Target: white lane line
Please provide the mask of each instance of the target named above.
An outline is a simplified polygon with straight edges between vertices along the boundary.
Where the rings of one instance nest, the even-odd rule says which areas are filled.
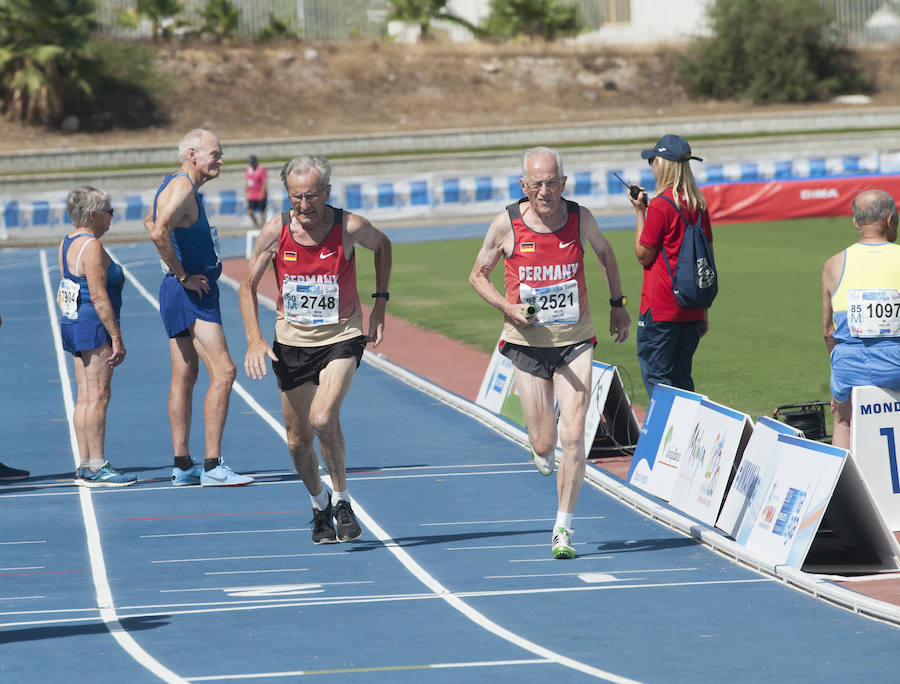
[[[291,572],[304,572],[309,571],[309,568],[286,568],[284,569],[267,569],[251,570],[229,571],[215,571],[205,572],[204,575],[209,576],[227,575],[250,574],[278,573]]]
[[[579,576],[586,573],[580,572],[568,572],[566,573],[544,573],[526,574],[504,575],[485,576],[485,579],[506,579],[525,578],[546,577],[569,576]],[[667,572],[690,572],[697,571],[698,568],[693,567],[691,568],[669,568],[641,570],[612,570],[608,572],[613,575],[626,574],[643,574]]]
[[[29,540],[27,541],[4,541],[0,542],[0,545],[10,545],[31,544],[40,544],[47,543],[46,540]]]
[[[177,563],[202,562],[218,562],[226,560],[244,560],[267,559],[293,558],[312,557],[316,558],[339,555],[347,555],[352,552],[344,551],[337,552],[314,553],[294,554],[278,554],[256,555],[217,557],[177,559],[153,560],[150,562],[154,564]]]
[[[243,530],[232,530],[185,533],[167,533],[143,535],[138,536],[141,539],[184,537],[211,536],[221,535],[244,534],[284,533],[287,532],[309,532],[309,527],[302,528],[265,529]]]
[[[542,563],[558,561],[551,557],[546,558],[509,559],[505,562],[512,563]],[[577,562],[585,562],[599,560],[611,560],[616,557],[612,555],[600,555],[596,556],[592,555],[584,555],[577,558]],[[576,543],[575,546],[577,546],[584,543]]]
[[[465,525],[507,524],[513,523],[540,522],[555,521],[555,517],[549,518],[512,519],[506,520],[484,520],[462,521],[445,521],[425,523],[420,523],[420,526],[442,526]],[[594,520],[605,519],[607,516],[579,516],[574,520]]]
[[[33,570],[44,569],[46,566],[21,566],[23,567],[18,567],[0,568],[0,572],[16,571],[29,570]]]
[[[227,601],[175,604],[148,607],[134,607],[122,606],[120,619],[135,619],[162,618],[180,615],[208,614],[286,608],[304,608],[339,605],[386,603],[440,599],[446,601],[451,595],[427,594],[334,597],[296,598],[287,600],[273,599],[259,599],[251,601]],[[765,583],[773,583],[779,580],[764,577],[741,580],[720,580],[687,582],[602,585],[530,589],[526,590],[512,589],[508,590],[460,592],[451,596],[459,600],[466,598],[484,598],[595,591],[659,589],[695,586]],[[0,628],[55,624],[63,624],[96,621],[96,617],[54,619],[0,623]]]
[[[5,601],[28,600],[45,599],[47,596],[16,596],[4,597],[0,596],[0,601]],[[0,613],[1,615],[6,613]]]
[[[255,585],[239,587],[209,587],[189,588],[161,589],[159,593],[184,593],[210,591],[227,592],[243,592],[251,590],[258,592],[266,592],[273,594],[289,590],[303,590],[311,588],[317,588],[325,586],[340,586],[351,585],[374,584],[373,580],[356,580],[353,581],[317,582],[313,584],[293,585]]]
[[[525,638],[491,620],[456,596],[441,584],[420,565],[371,517],[358,501],[354,501],[354,509],[356,516],[387,548],[411,574],[438,596],[477,625],[507,641],[541,657],[550,659],[571,669],[585,673],[595,677],[620,684],[631,684],[634,680],[597,668],[555,652]],[[282,426],[274,422],[270,415],[260,409],[260,415],[286,443],[286,432]],[[322,479],[331,487],[330,478],[325,474]],[[230,279],[226,283],[233,287],[238,286],[236,282]],[[274,308],[274,304],[271,300],[264,305]]]
[[[208,675],[188,678],[189,682],[221,681],[251,679],[296,677],[329,674],[345,674],[440,669],[448,669],[523,665],[548,664],[554,662],[546,659],[522,659],[520,660],[481,661],[450,663],[440,663],[416,665],[375,666],[369,667],[345,668],[322,670],[302,670],[231,675]]]
[[[149,655],[123,627],[117,615],[106,571],[98,526],[89,488],[79,488],[79,497],[87,540],[93,580],[101,618],[113,637],[128,654],[157,677],[168,682],[180,682],[185,681]],[[74,403],[67,361],[61,345],[60,331],[56,313],[55,298],[50,285],[46,250],[40,250],[40,258],[47,309],[52,331],[66,414],[68,420],[71,451],[76,469],[80,462],[73,421]]]

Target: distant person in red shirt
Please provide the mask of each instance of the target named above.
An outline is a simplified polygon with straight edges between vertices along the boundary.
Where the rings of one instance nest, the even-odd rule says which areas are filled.
[[[260,165],[256,155],[250,155],[248,166],[245,173],[246,183],[247,211],[255,227],[259,229],[265,222],[265,213],[267,205],[267,172],[264,166]]]
[[[643,189],[636,198],[630,199],[636,213],[636,227],[634,248],[637,260],[644,268],[637,336],[637,351],[643,381],[649,397],[656,385],[661,383],[693,392],[692,359],[701,338],[708,330],[708,309],[681,307],[673,292],[672,278],[663,260],[667,258],[674,273],[686,227],[672,201],[690,222],[696,221],[698,216],[707,239],[712,247],[712,233],[706,202],[696,183],[690,167],[690,159],[703,160],[692,156],[690,146],[684,138],[672,134],[663,136],[653,148],[642,151],[641,155],[652,167],[657,191],[646,206],[647,194]]]

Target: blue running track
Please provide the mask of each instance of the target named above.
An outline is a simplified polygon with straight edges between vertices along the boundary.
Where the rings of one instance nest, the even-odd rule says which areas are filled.
[[[51,320],[58,275],[54,250],[0,250],[0,384],[0,428],[4,437],[0,462],[32,471],[30,480],[0,486],[0,682],[298,681],[311,674],[326,682],[692,682],[894,682],[900,669],[900,629],[843,610],[732,563],[689,538],[652,521],[586,482],[574,519],[577,560],[550,560],[550,531],[555,515],[555,479],[538,475],[521,447],[474,419],[364,362],[343,408],[350,490],[365,533],[355,543],[314,546],[309,536],[309,496],[291,468],[281,428],[280,405],[274,378],[253,382],[239,373],[224,439],[224,458],[237,472],[253,474],[258,483],[244,488],[171,488],[171,440],[166,411],[169,363],[166,337],[154,305],[160,278],[158,259],[149,243],[110,247],[128,271],[122,322],[128,358],[115,372],[107,433],[107,454],[115,467],[140,475],[139,485],[119,490],[85,490],[71,485],[75,459],[68,418],[74,386],[71,359],[58,353]],[[240,369],[245,346],[235,290],[223,285],[223,316],[232,356]],[[207,379],[201,375],[195,400],[192,454],[203,455],[201,411]],[[273,313],[262,310],[263,330],[273,330]]]

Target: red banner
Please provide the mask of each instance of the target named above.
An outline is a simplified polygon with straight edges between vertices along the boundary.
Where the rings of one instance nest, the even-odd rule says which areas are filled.
[[[877,175],[840,178],[830,178],[719,184],[704,185],[701,189],[708,204],[711,219],[716,222],[774,221],[786,219],[851,215],[850,203],[856,195],[865,190],[875,188],[885,190],[897,200],[900,196],[900,176]]]

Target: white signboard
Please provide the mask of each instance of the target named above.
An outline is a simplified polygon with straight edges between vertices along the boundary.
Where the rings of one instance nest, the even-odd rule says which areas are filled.
[[[704,399],[702,395],[658,383],[655,388],[643,424],[627,480],[631,484],[667,502],[671,497],[678,471],[686,453],[695,424],[700,402]]]
[[[842,449],[805,439],[781,434],[777,437],[774,459],[776,466],[767,488],[759,491],[761,506],[754,518],[746,517],[737,538],[739,543],[767,558],[774,564],[785,564],[800,569],[803,564],[844,467],[847,452]]]
[[[672,505],[698,520],[711,525],[715,523],[730,480],[733,465],[749,439],[753,424],[747,415],[703,398],[700,403],[685,456],[681,461],[670,501]]]
[[[488,369],[483,379],[475,403],[495,413],[500,413],[504,402],[509,392],[513,379],[514,368],[512,362],[501,354],[496,345],[489,361]]]
[[[744,451],[716,525],[732,538],[736,537],[745,516],[756,517],[762,504],[761,490],[767,490],[772,479],[777,461],[775,457],[777,439],[779,435],[801,436],[801,432],[795,428],[765,416],[760,416],[755,426]]]
[[[852,438],[851,453],[891,531],[900,531],[900,478],[898,474],[898,459],[897,448],[900,437],[900,392],[871,386],[854,387],[851,394],[852,408],[851,431]]]

